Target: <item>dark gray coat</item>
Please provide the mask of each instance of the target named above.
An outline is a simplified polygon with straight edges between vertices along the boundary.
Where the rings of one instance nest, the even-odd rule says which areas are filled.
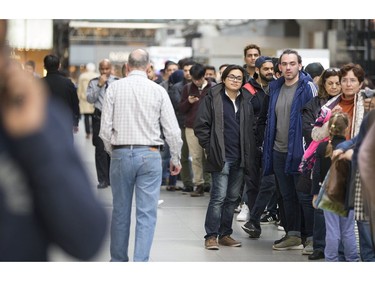
[[[224,85],[221,83],[210,89],[209,93],[205,96],[200,105],[197,114],[194,125],[194,132],[199,141],[200,144],[204,149],[207,155],[207,161],[206,170],[209,172],[218,172],[222,170],[224,166],[225,153],[224,134],[224,120],[222,96],[220,95],[224,94]],[[241,146],[241,167],[245,168],[245,173],[251,175],[252,175],[255,165],[255,155],[256,147],[253,127],[254,121],[254,114],[251,99],[254,97],[241,89],[242,100],[240,106],[240,124]]]

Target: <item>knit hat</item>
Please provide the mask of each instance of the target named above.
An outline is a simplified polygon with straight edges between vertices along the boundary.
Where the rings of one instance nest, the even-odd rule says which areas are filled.
[[[255,62],[255,67],[260,68],[261,68],[261,67],[265,62],[269,62],[273,63],[273,61],[271,57],[265,56],[259,56]]]
[[[169,77],[169,81],[171,84],[175,84],[183,80],[184,76],[184,74],[183,70],[179,70],[181,69],[174,71]]]

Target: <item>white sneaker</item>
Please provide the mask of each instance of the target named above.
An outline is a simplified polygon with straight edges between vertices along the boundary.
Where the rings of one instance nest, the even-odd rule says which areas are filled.
[[[158,200],[158,208],[163,202],[164,204],[164,200]]]
[[[240,213],[241,212],[242,204],[240,204],[235,208],[234,212],[236,213]]]
[[[237,216],[236,220],[239,221],[248,221],[250,217],[250,214],[248,206],[244,203],[242,206],[241,211]]]
[[[277,228],[278,231],[285,231],[284,227],[280,225],[278,225]]]

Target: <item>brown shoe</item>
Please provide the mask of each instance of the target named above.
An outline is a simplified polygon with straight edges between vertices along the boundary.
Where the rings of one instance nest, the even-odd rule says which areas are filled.
[[[218,241],[217,243],[217,238],[215,236],[212,236],[208,237],[205,241],[205,248],[209,250],[218,250],[219,248]]]
[[[202,185],[198,185],[195,191],[190,194],[191,197],[199,197],[204,196],[204,186]]]
[[[228,235],[221,237],[219,240],[219,244],[223,246],[236,247],[241,247],[241,242],[235,240],[229,235]]]

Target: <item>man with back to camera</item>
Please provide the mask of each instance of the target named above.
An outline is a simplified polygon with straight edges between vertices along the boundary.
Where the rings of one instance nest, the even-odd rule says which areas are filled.
[[[150,66],[149,54],[144,49],[136,49],[130,53],[127,66],[128,70],[128,76],[111,84],[104,98],[100,135],[104,143],[106,151],[111,155],[111,164],[110,169],[111,187],[113,198],[113,206],[110,243],[111,261],[129,261],[128,249],[133,196],[135,190],[136,214],[135,241],[133,261],[148,261],[152,244],[156,224],[158,200],[160,193],[160,185],[162,174],[160,147],[165,143],[161,136],[161,129],[169,146],[171,155],[170,168],[171,175],[176,175],[181,171],[180,157],[182,142],[180,129],[168,94],[163,87],[148,79],[147,71]]]
[[[50,94],[54,96],[69,108],[71,112],[72,116],[72,132],[71,136],[73,142],[73,133],[78,133],[78,125],[80,116],[79,101],[77,93],[77,89],[70,79],[66,77],[59,71],[60,65],[60,59],[55,55],[51,54],[44,57],[44,67],[47,71],[47,75],[42,79],[46,84],[49,90]]]

